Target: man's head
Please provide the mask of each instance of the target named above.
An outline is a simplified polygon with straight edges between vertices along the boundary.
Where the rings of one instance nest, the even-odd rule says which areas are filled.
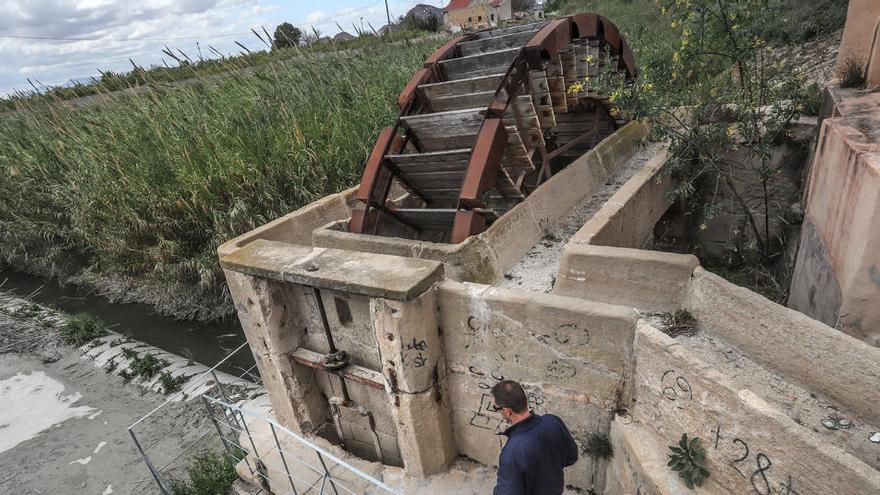
[[[514,424],[529,416],[527,396],[521,384],[515,381],[509,380],[504,380],[495,384],[491,390],[495,407],[501,414],[504,419]]]

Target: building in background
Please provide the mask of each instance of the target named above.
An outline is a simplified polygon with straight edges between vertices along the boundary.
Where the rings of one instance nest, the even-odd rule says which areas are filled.
[[[449,31],[455,32],[465,29],[479,29],[497,25],[501,22],[512,20],[512,0],[452,0],[443,10],[444,24]]]

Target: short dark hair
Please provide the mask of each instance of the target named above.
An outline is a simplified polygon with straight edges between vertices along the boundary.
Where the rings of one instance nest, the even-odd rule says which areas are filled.
[[[526,411],[528,407],[528,401],[524,390],[521,384],[512,380],[504,380],[497,383],[492,387],[491,392],[495,400],[496,404],[499,408],[507,407],[518,413],[522,413]]]

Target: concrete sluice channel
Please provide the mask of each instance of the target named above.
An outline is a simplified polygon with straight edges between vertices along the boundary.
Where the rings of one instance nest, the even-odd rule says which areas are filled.
[[[99,318],[113,331],[170,353],[187,358],[209,367],[214,365],[246,341],[237,317],[217,322],[182,321],[157,314],[150,306],[143,304],[115,304],[100,296],[87,293],[72,286],[61,287],[56,282],[29,275],[0,266],[0,290],[15,296],[71,314],[84,312]],[[219,369],[235,375],[241,374],[241,369],[251,368],[254,363],[249,353],[239,352]]]

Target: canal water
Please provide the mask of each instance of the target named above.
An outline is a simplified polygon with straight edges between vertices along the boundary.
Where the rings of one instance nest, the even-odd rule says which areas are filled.
[[[61,286],[56,282],[35,277],[0,266],[0,290],[21,297],[26,297],[34,302],[72,314],[85,312],[100,318],[111,330],[128,336],[135,340],[160,348],[168,352],[189,358],[207,366],[211,367],[247,340],[236,317],[216,322],[181,321],[157,314],[148,304],[113,304],[103,297],[88,293],[73,286]],[[254,364],[250,353],[243,349],[230,359],[230,366],[222,366],[223,370],[237,375]]]

